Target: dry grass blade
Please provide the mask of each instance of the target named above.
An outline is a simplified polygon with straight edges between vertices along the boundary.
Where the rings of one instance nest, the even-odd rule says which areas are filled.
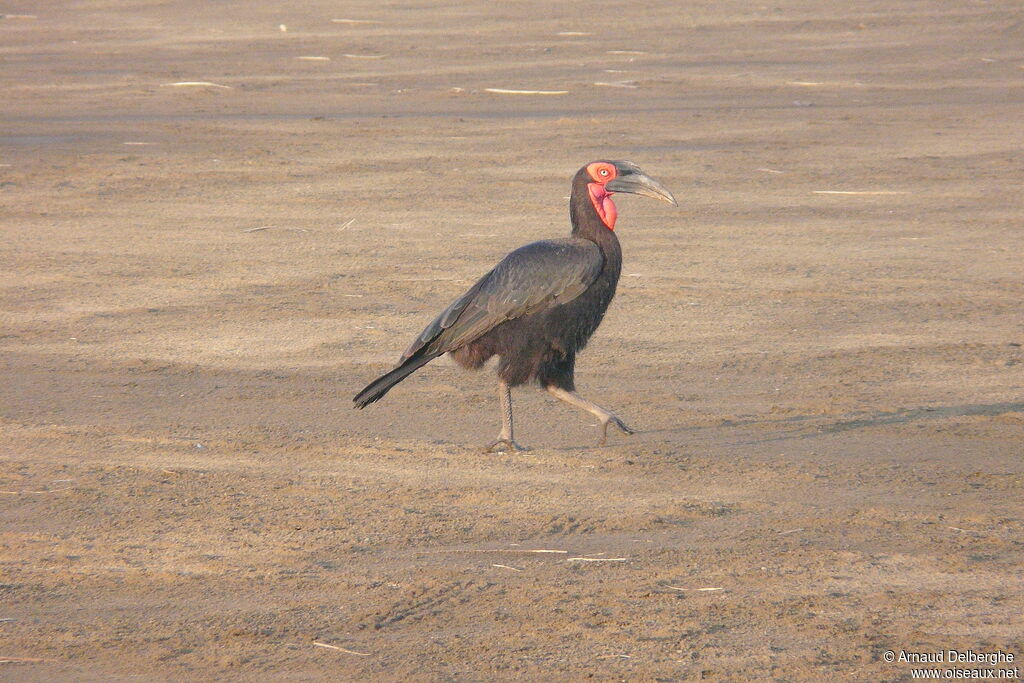
[[[344,57],[351,59],[381,59],[387,56],[386,54],[366,54],[362,55],[358,54],[343,54],[343,58]]]
[[[486,92],[498,94],[531,95],[561,95],[568,94],[569,91],[565,90],[552,91],[542,90],[523,90],[515,89],[493,88],[485,88]]]
[[[629,560],[629,558],[604,558],[582,557],[571,557],[566,560],[566,562],[624,562]]]
[[[601,659],[622,658],[632,658],[631,655],[623,654],[610,654],[608,655],[604,655],[596,657],[596,659]]]
[[[814,189],[814,195],[909,195],[908,191],[885,189],[866,189],[862,190],[846,189]]]
[[[351,650],[341,647],[317,641],[313,641],[313,645],[353,655],[366,657],[367,656],[371,656],[371,653],[365,653]]]
[[[0,493],[12,495],[33,494],[53,493],[71,490],[73,487],[69,486],[55,489],[27,490],[22,491],[0,490]]]
[[[493,564],[490,566],[497,568],[501,568],[519,572],[524,571],[520,568],[517,568],[512,566],[501,564]]]
[[[466,553],[502,553],[525,554],[567,554],[568,550],[552,549],[509,549],[500,548],[496,549],[454,549],[448,550],[426,551],[429,554]]]
[[[308,232],[308,230],[300,228],[290,227],[264,226],[260,226],[256,227],[242,230],[243,233],[251,233],[266,230],[280,230],[304,232]]]
[[[725,589],[722,587],[714,587],[692,588],[685,588],[673,586],[668,585],[670,586],[665,587],[677,591],[686,592],[707,592],[720,591]]]
[[[47,661],[43,658],[23,657],[0,657],[0,664],[13,663],[41,663]]]
[[[231,86],[224,85],[206,81],[185,81],[181,82],[178,82],[162,84],[161,87],[209,87],[225,89],[232,89]]]
[[[565,550],[549,549],[533,549],[531,550],[504,550],[504,552],[514,552],[537,553],[545,553],[566,554],[569,552]]]
[[[294,59],[300,60],[309,61],[330,61],[330,58],[325,56],[299,56]]]
[[[629,89],[637,89],[639,86],[633,81],[619,81],[615,82],[593,82],[594,86],[618,88]]]

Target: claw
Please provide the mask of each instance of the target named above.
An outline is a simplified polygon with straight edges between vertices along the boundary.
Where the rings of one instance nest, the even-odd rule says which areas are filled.
[[[501,438],[495,441],[490,444],[485,448],[484,452],[488,453],[499,452],[523,452],[529,450],[517,444],[514,440]],[[498,448],[500,446],[503,448]]]
[[[622,420],[617,417],[613,417],[613,420],[616,425],[624,434],[631,435],[636,433],[636,431],[625,424]]]
[[[635,430],[626,425],[621,419],[614,415],[612,415],[602,423],[601,440],[600,438],[598,446],[605,446],[607,439],[607,430],[609,424],[613,424],[625,434],[629,435],[636,434]]]

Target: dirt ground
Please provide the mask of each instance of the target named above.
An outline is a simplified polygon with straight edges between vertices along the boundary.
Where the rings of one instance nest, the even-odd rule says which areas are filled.
[[[647,2],[156,2],[10,2],[0,23],[0,289],[0,568],[0,678],[7,680],[907,680],[911,664],[885,661],[885,651],[1002,650],[1024,659],[1024,278],[1024,11],[1019,2]],[[509,250],[530,240],[566,234],[568,180],[580,165],[597,158],[632,159],[675,192],[681,207],[619,196],[625,274],[607,318],[578,363],[579,388],[640,430],[598,447],[595,421],[528,388],[514,393],[522,455],[481,454],[500,426],[493,373],[465,373],[441,358],[364,411],[351,410],[351,395],[392,364],[428,320]],[[486,89],[556,91],[564,94],[505,94]]]

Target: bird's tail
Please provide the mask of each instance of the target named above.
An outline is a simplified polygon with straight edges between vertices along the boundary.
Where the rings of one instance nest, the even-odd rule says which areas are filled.
[[[356,408],[360,409],[382,398],[389,390],[425,364],[437,357],[437,355],[427,354],[410,358],[394,369],[378,378],[369,384],[352,399]]]

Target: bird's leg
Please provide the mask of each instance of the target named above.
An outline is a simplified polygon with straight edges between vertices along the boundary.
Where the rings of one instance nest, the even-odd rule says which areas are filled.
[[[554,396],[565,402],[582,409],[596,416],[601,421],[601,438],[598,444],[602,446],[606,444],[608,423],[613,424],[626,434],[632,434],[636,432],[629,427],[615,414],[584,398],[574,391],[569,391],[549,384],[546,389]]]
[[[501,447],[505,450],[510,451],[521,451],[526,450],[515,442],[513,436],[513,421],[511,395],[510,388],[505,381],[499,379],[499,399],[502,411],[502,428],[497,440],[487,446],[486,452],[493,452]]]

